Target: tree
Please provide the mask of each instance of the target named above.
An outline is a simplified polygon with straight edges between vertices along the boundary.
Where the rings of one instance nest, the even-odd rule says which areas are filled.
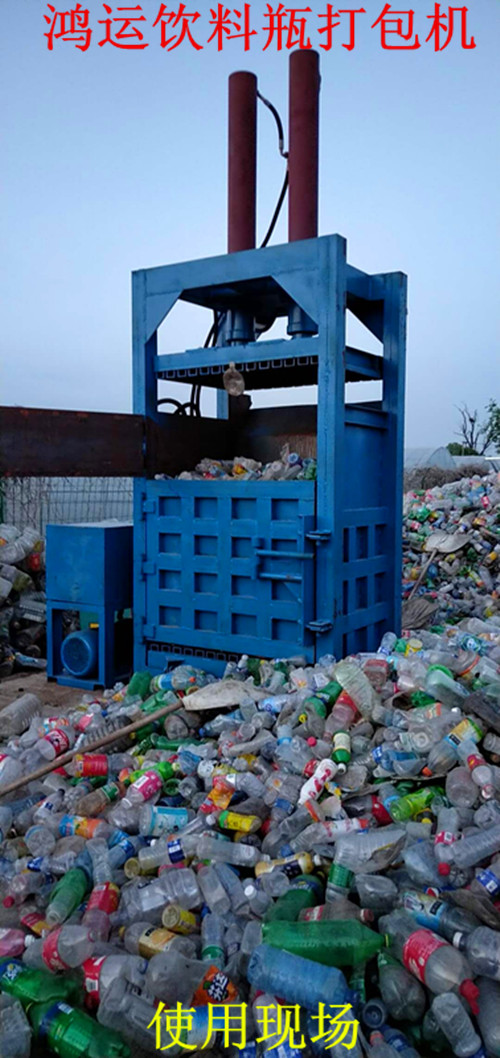
[[[457,432],[460,442],[451,442],[447,447],[452,455],[483,455],[492,447],[500,450],[500,407],[495,400],[491,399],[486,406],[487,417],[481,422],[477,410],[471,411],[465,403],[458,407],[460,418],[459,428]]]

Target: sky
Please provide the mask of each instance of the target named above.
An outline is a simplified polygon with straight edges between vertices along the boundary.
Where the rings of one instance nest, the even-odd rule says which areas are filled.
[[[1,268],[2,300],[0,403],[35,407],[119,411],[131,411],[130,273],[136,269],[220,254],[226,251],[226,167],[227,77],[238,68],[256,72],[260,89],[287,119],[289,50],[266,44],[265,3],[250,3],[251,25],[259,31],[245,53],[242,40],[227,40],[220,53],[210,36],[210,4],[188,0],[186,10],[201,13],[191,32],[205,46],[197,51],[186,41],[170,52],[160,47],[159,27],[153,28],[161,0],[142,0],[144,50],[131,50],[100,43],[108,16],[99,0],[84,0],[93,33],[86,52],[60,38],[47,48],[49,7],[41,0],[1,0],[2,160]],[[335,31],[332,50],[321,50],[320,234],[339,233],[348,239],[348,262],[367,272],[406,271],[409,282],[406,412],[406,443],[411,446],[444,444],[457,438],[459,403],[482,410],[490,398],[500,399],[498,292],[499,262],[499,79],[500,0],[468,0],[467,41],[472,34],[477,47],[462,49],[459,12],[449,47],[437,53],[428,37],[434,0],[412,0],[420,48],[396,50],[381,47],[381,25],[370,28],[384,8],[384,0],[364,0],[365,14],[357,15],[355,48],[348,50],[347,15]],[[284,173],[271,116],[260,106],[258,146],[258,234],[262,238],[272,214]],[[161,328],[160,352],[180,351],[202,345],[208,325],[204,311],[180,304]],[[317,34],[327,4],[311,1],[307,24],[313,47],[326,41]],[[376,348],[364,329],[349,322],[348,341],[368,349]],[[287,241],[285,209],[272,242]],[[294,391],[277,397],[293,404],[305,400]],[[108,1],[113,19],[128,0]],[[391,35],[388,43],[410,43]]]

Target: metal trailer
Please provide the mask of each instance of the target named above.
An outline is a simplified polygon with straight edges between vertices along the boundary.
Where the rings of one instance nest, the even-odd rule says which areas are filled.
[[[386,629],[400,630],[400,609],[406,294],[406,277],[400,272],[370,275],[347,263],[346,240],[339,235],[316,237],[317,204],[312,154],[317,158],[317,55],[310,51],[291,54],[289,179],[289,243],[255,250],[255,216],[237,228],[243,212],[248,220],[254,180],[252,148],[245,160],[249,184],[234,163],[234,137],[240,128],[233,109],[240,107],[247,123],[247,152],[255,138],[248,124],[255,84],[247,73],[230,90],[230,128],[236,129],[229,155],[230,251],[227,255],[138,271],[133,274],[133,389],[135,414],[155,420],[167,435],[174,416],[158,411],[158,380],[207,386],[217,390],[217,422],[192,416],[186,424],[186,448],[178,457],[178,470],[193,468],[189,437],[199,452],[201,432],[212,437],[212,448],[203,454],[216,458],[231,453],[266,458],[287,431],[296,437],[316,435],[317,481],[204,481],[140,478],[134,482],[134,666],[160,672],[168,662],[189,658],[215,674],[241,653],[262,657],[304,655],[309,662],[329,652],[338,656],[375,649]],[[179,300],[207,308],[226,321],[216,346],[166,354],[159,350],[158,329]],[[244,375],[246,392],[317,384],[317,406],[248,410],[244,398],[227,398],[222,375],[231,363]],[[350,311],[380,343],[378,354],[346,346],[346,311]],[[345,382],[372,380],[382,384],[381,400],[346,404]],[[268,321],[288,317],[287,338],[272,341],[256,338],[254,320]],[[308,159],[305,184],[299,158],[305,152]],[[237,210],[238,194],[246,209]]]

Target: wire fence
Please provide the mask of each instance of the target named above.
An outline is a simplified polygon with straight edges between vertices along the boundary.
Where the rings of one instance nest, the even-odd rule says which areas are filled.
[[[131,478],[83,477],[79,478],[61,477],[38,477],[34,478],[5,478],[0,480],[0,521],[17,526],[21,530],[28,526],[32,527],[45,534],[46,524],[53,523],[95,522],[110,519],[125,521],[132,520],[133,483]]]

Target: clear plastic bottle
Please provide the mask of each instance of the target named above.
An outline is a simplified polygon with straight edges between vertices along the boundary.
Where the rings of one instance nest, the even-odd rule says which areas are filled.
[[[473,973],[465,957],[453,947],[432,931],[422,928],[415,930],[415,923],[406,912],[397,910],[379,920],[379,928],[389,935],[394,953],[402,961],[404,966],[432,991],[438,994],[450,991],[458,991],[466,998],[474,1012],[477,1010],[477,999],[478,991],[472,980]]]
[[[19,874],[15,875],[9,884],[6,895],[3,900],[3,907],[8,908],[22,904],[29,896],[33,895],[43,888],[46,882],[45,876],[42,872],[28,871],[26,870]]]
[[[172,950],[163,955],[153,956],[149,963],[147,973],[147,990],[170,1007],[180,1003],[185,1006],[197,1005],[201,1002],[210,1002],[213,998],[218,1003],[227,1001],[234,1002],[238,994],[235,986],[214,966],[202,961],[188,957],[178,950]]]
[[[478,870],[469,887],[472,893],[481,897],[485,896],[492,900],[498,899],[500,892],[500,856],[496,855],[488,866]]]
[[[25,947],[26,935],[22,930],[14,928],[0,928],[0,958],[9,957],[15,957],[22,954]]]
[[[98,941],[107,941],[111,930],[111,922],[110,917],[118,908],[120,894],[119,887],[110,882],[97,882],[90,895],[85,912],[82,919],[82,923]]]
[[[259,849],[247,844],[223,841],[207,836],[202,836],[196,842],[196,852],[199,859],[224,862],[238,866],[251,868],[264,857]]]
[[[0,844],[1,846],[7,837],[12,825],[13,819],[13,813],[11,808],[7,805],[3,806],[0,806]]]
[[[0,994],[0,1030],[1,1052],[2,1058],[30,1058],[32,1033],[30,1025],[19,1000],[12,996]]]
[[[457,932],[453,939],[454,946],[464,953],[475,975],[479,975],[492,978],[500,981],[500,933],[486,926],[480,926],[469,933]]]
[[[500,850],[500,823],[487,831],[482,831],[466,836],[452,846],[454,864],[461,869],[474,866]]]
[[[493,774],[491,769],[487,764],[478,749],[476,743],[469,739],[461,742],[457,749],[457,754],[460,760],[468,769],[475,785],[479,787],[482,799],[487,800],[493,798],[494,794],[494,789]]]
[[[40,700],[36,695],[29,693],[25,693],[19,698],[15,700],[1,710],[0,715],[0,739],[7,739],[13,736],[20,735],[29,728],[32,721],[36,716],[40,716],[42,708],[42,704]]]
[[[6,754],[0,752],[0,792],[2,787],[6,786],[14,782],[22,776],[24,771],[23,763],[19,760],[10,755]]]
[[[470,808],[474,805],[478,797],[478,790],[472,779],[468,769],[462,766],[457,766],[447,773],[445,787],[446,796],[451,805],[458,807]]]
[[[60,726],[62,727],[52,729],[36,742],[34,750],[47,761],[52,761],[69,751],[74,744],[76,736],[74,730],[69,726]]]
[[[456,808],[443,806],[439,808],[437,822],[436,834],[434,840],[434,851],[438,866],[438,871],[440,875],[445,876],[449,875],[453,858],[451,846],[456,842],[459,832],[459,817]]]
[[[26,949],[23,960],[26,965],[34,969],[45,969],[52,973],[82,966],[85,960],[92,955],[95,945],[95,939],[92,933],[84,926],[66,924],[51,932],[44,938],[36,939],[30,938],[31,942]]]
[[[347,693],[362,716],[370,717],[376,700],[372,685],[362,670],[356,662],[346,659],[341,661],[335,666],[334,673],[335,679]]]
[[[249,910],[247,898],[241,881],[236,871],[228,864],[221,862],[215,862],[214,867],[215,871],[227,894],[231,902],[231,910],[236,915],[242,915],[247,914]]]
[[[293,954],[262,944],[255,949],[250,959],[247,973],[249,982],[258,990],[277,995],[289,1004],[298,1004],[316,1013],[320,1002],[333,1005],[349,1002],[349,991],[345,977],[339,969],[332,967],[326,968],[320,964]]]
[[[104,811],[119,798],[120,792],[120,788],[116,782],[111,782],[96,790],[93,790],[80,797],[75,799],[74,808],[75,813],[87,817],[94,817],[100,814]]]
[[[147,997],[131,993],[130,987],[124,979],[120,977],[114,980],[106,991],[97,1011],[98,1022],[106,1029],[114,1031],[121,1034],[122,1039],[124,1035],[128,1042],[136,1044],[142,1053],[156,1053],[156,1039],[155,1030],[148,1028],[155,1016],[155,1006]],[[169,1052],[176,1056],[176,1048],[174,1047]]]
[[[24,840],[32,856],[36,857],[45,855],[49,857],[56,845],[56,838],[52,830],[41,824],[35,824],[27,830],[24,836]]]
[[[431,749],[426,766],[423,770],[424,776],[449,771],[457,761],[457,750],[461,742],[471,740],[476,743],[482,738],[482,729],[476,720],[472,721],[469,716],[459,721],[446,736]]]
[[[416,1024],[421,1020],[426,1006],[426,998],[424,989],[416,978],[386,951],[382,951],[377,955],[378,977],[378,983],[381,996],[387,1008],[390,1017],[397,1021],[408,1021]]]
[[[203,916],[201,926],[201,938],[202,942],[201,957],[202,960],[223,970],[225,963],[225,956],[224,939],[225,927],[223,918],[218,913],[210,912]]]
[[[204,900],[211,911],[221,915],[227,914],[231,908],[231,901],[215,870],[215,866],[203,866],[198,871],[197,878]]]
[[[371,874],[362,874],[358,873],[355,878],[355,887],[359,897],[361,907],[379,912],[385,911],[386,912],[394,907],[398,898],[398,887],[391,879],[383,875]]]
[[[446,903],[438,898],[427,893],[410,890],[404,890],[400,896],[401,906],[413,917],[416,923],[444,937],[451,943],[458,931],[465,934],[470,933],[480,925],[480,921],[473,913],[455,905]]]
[[[441,1030],[449,1042],[456,1058],[470,1058],[482,1049],[482,1042],[475,1030],[470,1018],[458,996],[453,991],[439,995],[434,998],[432,1004],[432,1011]]]
[[[488,977],[479,977],[476,982],[479,988],[479,1011],[477,1020],[487,1053],[488,1058],[500,1058],[500,1021],[498,1014],[500,1007],[500,984]]]
[[[195,945],[189,937],[175,934],[164,928],[159,928],[147,921],[133,923],[127,927],[123,937],[123,941],[126,951],[133,955],[140,956],[149,959],[156,955],[163,954],[169,956],[171,952],[178,952],[190,957],[194,955],[196,950]]]

